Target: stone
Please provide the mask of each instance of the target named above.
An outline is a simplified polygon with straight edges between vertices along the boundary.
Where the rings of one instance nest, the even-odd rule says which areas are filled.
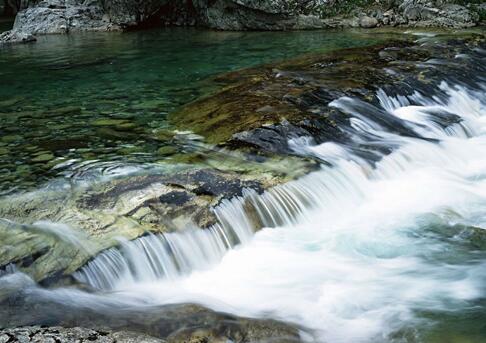
[[[80,114],[81,112],[81,108],[78,106],[64,106],[62,107],[54,108],[48,111],[52,114],[50,115],[61,115],[76,114]]]
[[[94,126],[119,126],[128,123],[128,121],[124,119],[116,119],[107,118],[103,119],[100,119],[96,120],[91,123]]]
[[[0,101],[0,108],[6,108],[11,107],[18,104],[23,101],[23,98],[19,97],[14,97],[9,99]]]
[[[423,8],[422,6],[413,4],[408,6],[404,8],[403,14],[404,18],[409,21],[417,21],[421,19],[421,16]]]
[[[367,28],[375,28],[378,24],[379,23],[377,19],[372,17],[366,16],[365,16],[360,19],[360,27]]]
[[[6,135],[1,138],[2,143],[3,142],[6,143],[10,143],[17,142],[22,140],[22,136],[18,135]]]
[[[178,152],[178,150],[176,147],[172,146],[162,146],[164,147],[160,147],[157,151],[158,154],[166,156],[167,155],[172,155]]]
[[[51,153],[43,153],[31,159],[32,162],[37,163],[44,163],[52,160],[53,158],[54,160],[54,155]]]
[[[0,34],[0,46],[4,44],[24,43],[35,42],[36,40],[35,36],[32,33],[28,32],[13,30],[9,30],[11,31],[7,31]]]

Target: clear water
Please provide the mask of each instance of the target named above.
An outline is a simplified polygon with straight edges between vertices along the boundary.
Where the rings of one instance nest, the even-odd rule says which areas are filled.
[[[0,193],[32,188],[58,175],[71,176],[71,172],[88,161],[91,168],[97,168],[101,163],[138,165],[167,159],[167,155],[156,152],[165,143],[158,138],[157,132],[168,128],[167,114],[179,106],[214,90],[218,85],[207,78],[223,72],[289,58],[304,53],[373,44],[385,37],[355,32],[250,32],[244,33],[207,31],[191,29],[165,29],[143,32],[40,37],[37,43],[24,46],[12,46],[0,50]],[[178,147],[172,146],[170,151],[177,152]]]

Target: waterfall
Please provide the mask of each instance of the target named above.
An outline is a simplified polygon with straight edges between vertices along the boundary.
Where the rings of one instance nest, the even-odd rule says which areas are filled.
[[[250,241],[254,233],[262,227],[273,227],[292,224],[318,197],[314,183],[315,176],[307,176],[307,181],[296,182],[279,186],[259,196],[254,190],[245,189],[241,197],[223,200],[220,205],[213,209],[217,223],[206,229],[187,228],[179,232],[160,234],[149,234],[133,241],[121,241],[119,248],[112,248],[102,253],[73,275],[76,279],[99,289],[115,289],[121,285],[138,281],[154,281],[160,278],[174,279],[195,270],[206,269],[218,262],[228,250]]]
[[[242,196],[223,201],[213,209],[217,223],[206,229],[191,227],[179,232],[159,234],[148,234],[133,241],[121,241],[118,247],[103,252],[74,274],[75,279],[99,289],[119,289],[138,282],[152,282],[160,279],[175,280],[194,271],[208,269],[218,263],[229,250],[248,243],[259,229],[291,226],[306,220],[315,208],[326,209],[321,219],[329,220],[333,217],[345,216],[350,207],[357,207],[366,197],[375,181],[390,179],[417,166],[428,164],[440,165],[444,167],[461,164],[461,154],[451,154],[446,145],[453,145],[444,138],[463,139],[482,133],[484,110],[484,105],[478,98],[478,94],[461,86],[452,87],[444,82],[438,88],[448,96],[448,101],[426,97],[418,92],[408,96],[389,96],[381,89],[375,94],[382,109],[376,109],[373,116],[360,113],[364,103],[360,100],[344,97],[334,101],[329,105],[353,116],[349,123],[354,131],[353,142],[349,145],[329,142],[316,146],[310,136],[292,140],[289,144],[297,154],[316,157],[327,162],[318,171],[286,184],[277,186],[260,194],[248,189],[244,190]],[[381,145],[398,147],[390,154],[382,157],[375,163],[363,159],[356,152],[358,148],[378,139]],[[444,140],[438,143],[430,143],[418,138],[407,138],[386,130],[386,115],[393,118],[422,138]]]
[[[308,341],[341,343],[442,342],[452,337],[465,342],[482,342],[484,338],[486,283],[486,254],[484,242],[486,235],[486,86],[482,64],[478,64],[478,73],[465,83],[446,75],[447,82],[422,86],[415,82],[416,89],[403,94],[388,84],[377,90],[373,97],[362,98],[347,96],[337,98],[326,105],[342,116],[339,127],[346,138],[335,141],[318,142],[311,136],[294,137],[287,143],[294,154],[322,162],[318,171],[260,193],[246,188],[239,197],[223,200],[213,209],[215,224],[204,229],[194,226],[170,233],[149,233],[132,241],[120,240],[118,245],[97,255],[73,275],[77,280],[104,292],[87,292],[74,288],[47,289],[35,286],[33,281],[17,279],[21,274],[10,265],[6,270],[13,275],[0,275],[9,292],[14,292],[28,282],[33,283],[18,299],[38,298],[48,302],[110,315],[122,307],[144,312],[148,305],[156,307],[170,304],[197,303],[217,311],[255,318],[279,319],[299,325],[313,336]],[[87,238],[68,231],[65,226],[47,222],[39,222],[26,228],[49,236],[69,247],[87,245]],[[40,307],[39,316],[44,320],[47,311]]]

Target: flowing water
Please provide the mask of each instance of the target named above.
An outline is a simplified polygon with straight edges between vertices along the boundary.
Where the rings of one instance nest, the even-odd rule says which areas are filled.
[[[121,173],[146,166],[151,163],[163,163],[184,149],[160,138],[170,128],[166,115],[181,105],[208,93],[218,87],[218,83],[207,78],[223,72],[285,59],[308,52],[327,51],[339,48],[369,45],[384,39],[387,35],[373,35],[357,32],[298,32],[288,33],[256,32],[252,33],[220,32],[189,29],[167,29],[121,34],[91,33],[68,36],[41,36],[36,44],[1,48],[0,59],[0,192],[11,193],[17,190],[33,189],[55,177],[74,178],[85,178]]]
[[[445,80],[428,93],[390,94],[381,88],[376,94],[377,103],[367,103],[355,98],[341,97],[328,104],[351,116],[352,141],[340,144],[332,142],[316,145],[310,137],[301,137],[288,142],[296,154],[313,157],[324,162],[319,170],[302,178],[269,190],[260,195],[248,189],[241,197],[224,201],[214,211],[219,222],[206,230],[188,228],[185,232],[160,235],[148,235],[103,252],[75,274],[76,279],[98,290],[92,294],[70,289],[45,290],[15,274],[4,276],[6,288],[24,287],[28,297],[102,311],[110,308],[196,302],[217,310],[253,317],[271,317],[300,325],[306,333],[303,338],[317,342],[462,342],[486,343],[486,214],[486,84],[484,64],[477,64],[477,74],[465,84],[453,79]],[[401,124],[414,135],[405,136],[396,134],[385,125],[386,121]],[[362,157],[370,146],[388,148],[389,154],[378,153],[383,149],[373,149],[374,158],[366,159]],[[22,314],[9,316],[0,320],[12,324],[24,323]],[[486,57],[484,50],[476,50],[474,58],[483,62]]]
[[[261,197],[250,192],[242,198],[220,205],[220,223],[231,221],[232,226],[222,230],[214,228],[204,233],[190,232],[176,237],[148,236],[104,254],[85,267],[76,277],[94,286],[117,291],[124,295],[142,294],[153,303],[201,302],[213,308],[250,316],[270,315],[285,320],[291,320],[315,331],[320,342],[485,342],[486,253],[479,237],[474,242],[472,230],[483,230],[486,226],[484,211],[486,192],[486,101],[484,87],[474,90],[442,83],[441,87],[447,98],[443,101],[416,94],[408,98],[393,98],[380,91],[378,95],[382,108],[389,115],[402,119],[421,136],[438,140],[433,142],[403,137],[386,132],[376,123],[353,111],[360,108],[358,100],[344,97],[330,104],[355,114],[356,140],[372,134],[383,145],[399,145],[396,150],[373,165],[350,152],[348,147],[330,143],[315,146],[306,136],[293,142],[294,149],[301,154],[316,156],[332,164],[304,178],[269,191]],[[251,202],[265,226],[249,243],[251,227],[241,204]],[[441,110],[461,116],[462,122],[444,128],[429,114]],[[224,236],[233,232],[244,244],[222,256],[228,246]],[[213,260],[223,258],[216,266]]]

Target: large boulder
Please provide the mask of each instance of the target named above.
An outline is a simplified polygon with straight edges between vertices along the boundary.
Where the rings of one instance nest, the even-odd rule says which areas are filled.
[[[34,35],[41,34],[66,33],[80,31],[106,31],[116,28],[105,20],[103,11],[96,1],[70,0],[46,0],[40,2],[35,6],[31,7],[19,12],[16,18],[13,29],[14,32],[26,32]]]

